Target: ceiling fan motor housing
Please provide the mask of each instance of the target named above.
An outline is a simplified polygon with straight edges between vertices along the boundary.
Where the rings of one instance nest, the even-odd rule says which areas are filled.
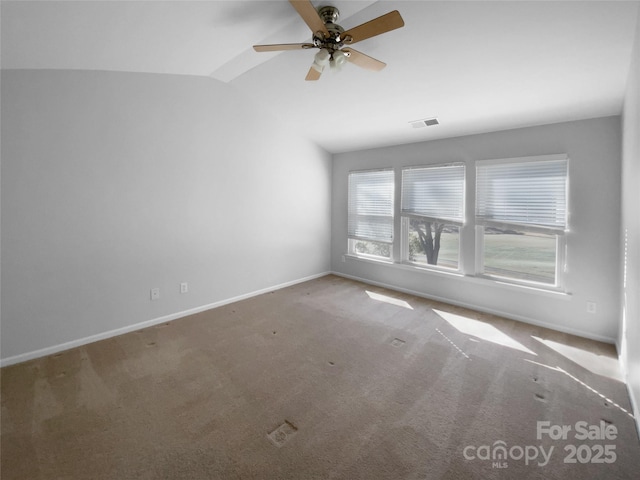
[[[323,6],[318,8],[318,14],[325,24],[330,23],[336,23],[340,15],[339,11],[336,7],[330,6]]]
[[[335,23],[338,19],[340,14],[338,8],[331,6],[323,6],[318,9],[318,13],[329,33],[328,37],[320,32],[317,32],[313,37],[313,42],[315,46],[322,49],[327,49],[331,54],[344,46],[345,40],[342,36],[344,30],[339,24]]]

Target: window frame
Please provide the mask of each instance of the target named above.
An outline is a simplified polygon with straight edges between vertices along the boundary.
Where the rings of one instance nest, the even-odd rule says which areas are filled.
[[[542,232],[538,229],[525,229],[520,227],[516,228],[509,226],[509,228],[524,234],[537,233],[545,233],[555,235],[555,276],[554,283],[539,282],[534,280],[519,279],[514,277],[505,276],[485,271],[484,264],[484,225],[476,225],[475,232],[475,248],[476,276],[485,279],[518,285],[534,287],[544,289],[564,291],[564,274],[566,270],[566,235],[547,232]]]
[[[389,262],[393,262],[393,249],[395,238],[395,214],[396,174],[394,167],[380,168],[348,171],[347,186],[347,250],[348,254],[360,258]],[[388,241],[378,238],[351,234],[352,215],[359,215],[352,212],[351,208],[353,204],[351,194],[352,196],[351,181],[352,175],[365,174],[375,172],[389,172],[391,175],[391,181],[392,191],[390,197],[390,215],[385,215],[390,218],[391,230],[390,238]],[[357,252],[355,246],[358,241],[381,243],[389,245],[389,256],[370,254]]]
[[[500,282],[549,290],[564,291],[565,287],[565,273],[567,269],[567,235],[569,231],[569,197],[570,161],[567,154],[551,155],[511,158],[495,160],[483,160],[475,162],[476,172],[476,183],[475,187],[476,195],[474,200],[475,216],[475,275],[482,278]],[[552,161],[564,161],[566,165],[566,171],[564,187],[564,201],[565,221],[562,228],[497,220],[478,219],[478,169],[485,165],[516,164],[551,162]],[[526,234],[542,233],[551,235],[555,235],[555,276],[553,283],[540,282],[499,275],[485,271],[485,250],[484,246],[485,236],[484,229],[489,226],[507,229]]]
[[[351,174],[380,171],[388,171],[391,177],[392,194],[387,193],[390,203],[389,213],[391,229],[388,241],[381,242],[389,246],[389,256],[356,252],[355,247],[358,239],[351,236],[347,226],[347,253],[341,258],[349,257],[362,261],[370,261],[409,271],[416,271],[428,274],[453,276],[479,282],[489,282],[498,286],[520,289],[532,289],[552,295],[569,295],[566,289],[565,279],[568,268],[568,252],[570,240],[570,159],[567,153],[560,154],[494,159],[474,159],[444,163],[413,165],[398,165],[348,171],[348,178]],[[462,204],[462,220],[458,221],[431,215],[427,216],[417,215],[403,211],[403,172],[410,169],[439,167],[460,164],[463,169]],[[499,172],[495,178],[498,186],[504,181],[504,190],[498,190],[497,202],[514,198],[516,209],[511,211],[508,204],[494,203],[490,204],[506,208],[504,216],[498,209],[492,219],[490,215],[480,219],[478,215],[478,167],[492,164],[541,162],[562,159],[564,171],[560,177],[550,165],[548,178],[564,178],[564,183],[557,183],[547,191],[533,189],[531,194],[533,199],[541,200],[555,209],[555,213],[528,208],[528,195],[519,195],[529,187],[526,171],[514,173],[514,178],[526,179],[522,190],[509,184],[509,176]],[[537,260],[523,256],[524,268],[520,270],[515,263],[512,276],[503,276],[499,259],[489,261],[495,270],[485,272],[485,230],[487,226],[506,229],[526,234],[550,234],[555,236],[555,273],[553,283],[545,281],[550,278],[548,269],[541,271],[536,268],[527,269],[526,261]],[[427,218],[458,227],[458,247],[457,268],[413,261],[409,260],[410,248],[409,242],[410,218]],[[518,220],[522,212],[531,219],[542,223],[531,225],[501,220],[505,218]],[[427,198],[426,203],[418,202],[418,206],[427,206],[421,211],[434,213],[432,199]],[[350,181],[347,179],[347,224],[350,217]],[[532,178],[545,178],[534,169],[530,171]],[[542,262],[550,266],[549,255]],[[517,249],[521,244],[515,239],[514,245]],[[379,241],[373,239],[359,238],[363,241]],[[560,227],[555,221],[561,217]],[[510,274],[508,263],[506,273]],[[543,242],[540,248],[546,248]],[[514,196],[510,196],[510,188]]]
[[[443,163],[419,165],[402,167],[400,179],[400,196],[401,200],[400,213],[400,258],[402,264],[415,268],[427,270],[441,271],[453,273],[457,273],[462,270],[461,259],[462,232],[465,222],[466,190],[467,189],[466,174],[466,166],[465,162],[450,162]],[[441,169],[447,167],[461,167],[462,173],[462,184],[460,204],[460,212],[458,218],[452,218],[447,216],[429,215],[422,215],[405,211],[405,172],[412,170],[418,170]],[[410,248],[409,244],[410,228],[411,219],[430,220],[449,225],[458,227],[458,246],[456,267],[418,262],[410,260]]]

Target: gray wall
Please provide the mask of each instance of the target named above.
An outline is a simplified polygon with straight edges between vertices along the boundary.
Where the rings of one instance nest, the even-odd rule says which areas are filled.
[[[2,101],[2,252],[2,358],[5,364],[43,354],[105,334],[121,332],[163,318],[316,275],[329,271],[331,155],[313,144],[287,134],[270,115],[242,99],[230,86],[211,79],[184,76],[72,71],[2,71]],[[161,299],[150,302],[151,287],[161,288]],[[189,282],[190,292],[179,294],[179,282]]]
[[[332,270],[340,274],[505,316],[612,343],[617,338],[620,307],[620,181],[621,145],[620,117],[602,118],[534,127],[335,155],[333,167],[332,220]],[[342,261],[347,249],[347,174],[351,170],[394,166],[397,170],[397,189],[399,189],[399,169],[403,166],[459,161],[467,162],[467,217],[471,225],[464,227],[461,237],[462,256],[473,261],[474,252],[473,211],[475,160],[567,153],[570,158],[570,232],[567,236],[568,253],[565,286],[569,295],[552,294],[524,288],[503,285],[473,277],[418,271],[404,266],[390,265],[347,257]],[[597,302],[596,314],[586,313],[586,301]],[[469,261],[465,273],[473,274],[473,262]],[[396,202],[396,215],[400,208]]]
[[[622,208],[622,242],[621,269],[623,277],[622,304],[620,338],[621,361],[626,371],[628,386],[634,406],[638,430],[640,434],[640,304],[639,300],[640,292],[640,14],[639,14],[624,107],[623,120]]]

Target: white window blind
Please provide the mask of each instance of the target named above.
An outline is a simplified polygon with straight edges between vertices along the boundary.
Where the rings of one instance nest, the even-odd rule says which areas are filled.
[[[503,162],[496,163],[488,162],[478,162],[476,185],[476,216],[478,223],[483,225],[508,224],[542,228],[550,231],[563,232],[567,226],[567,158],[550,160]]]
[[[402,201],[401,210],[402,214],[425,217],[435,220],[446,220],[451,223],[460,224],[464,223],[464,199],[465,175],[464,164],[452,164],[454,165],[408,168],[402,170]]]
[[[348,234],[349,238],[390,243],[393,241],[394,186],[394,170],[383,170],[351,172],[348,178]]]

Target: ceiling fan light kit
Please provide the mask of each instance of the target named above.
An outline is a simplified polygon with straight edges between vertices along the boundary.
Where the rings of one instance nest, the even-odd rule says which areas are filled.
[[[338,51],[331,52],[325,48],[321,48],[314,58],[314,62],[311,67],[320,73],[324,72],[324,67],[329,66],[331,70],[338,71],[346,64],[350,55],[350,52]]]
[[[309,0],[288,0],[312,31],[312,43],[264,45],[253,45],[256,52],[292,50],[318,48],[319,52],[315,55],[313,63],[307,75],[306,80],[318,80],[327,65],[334,71],[340,70],[348,61],[368,70],[378,71],[384,68],[386,64],[351,48],[344,48],[345,44],[349,45],[404,26],[404,22],[398,11],[393,11],[346,31],[336,23],[340,15],[339,10],[332,6],[322,6],[316,10]]]
[[[335,70],[340,70],[347,62],[350,55],[348,52],[337,51],[332,54],[332,60],[330,63],[330,67]]]

